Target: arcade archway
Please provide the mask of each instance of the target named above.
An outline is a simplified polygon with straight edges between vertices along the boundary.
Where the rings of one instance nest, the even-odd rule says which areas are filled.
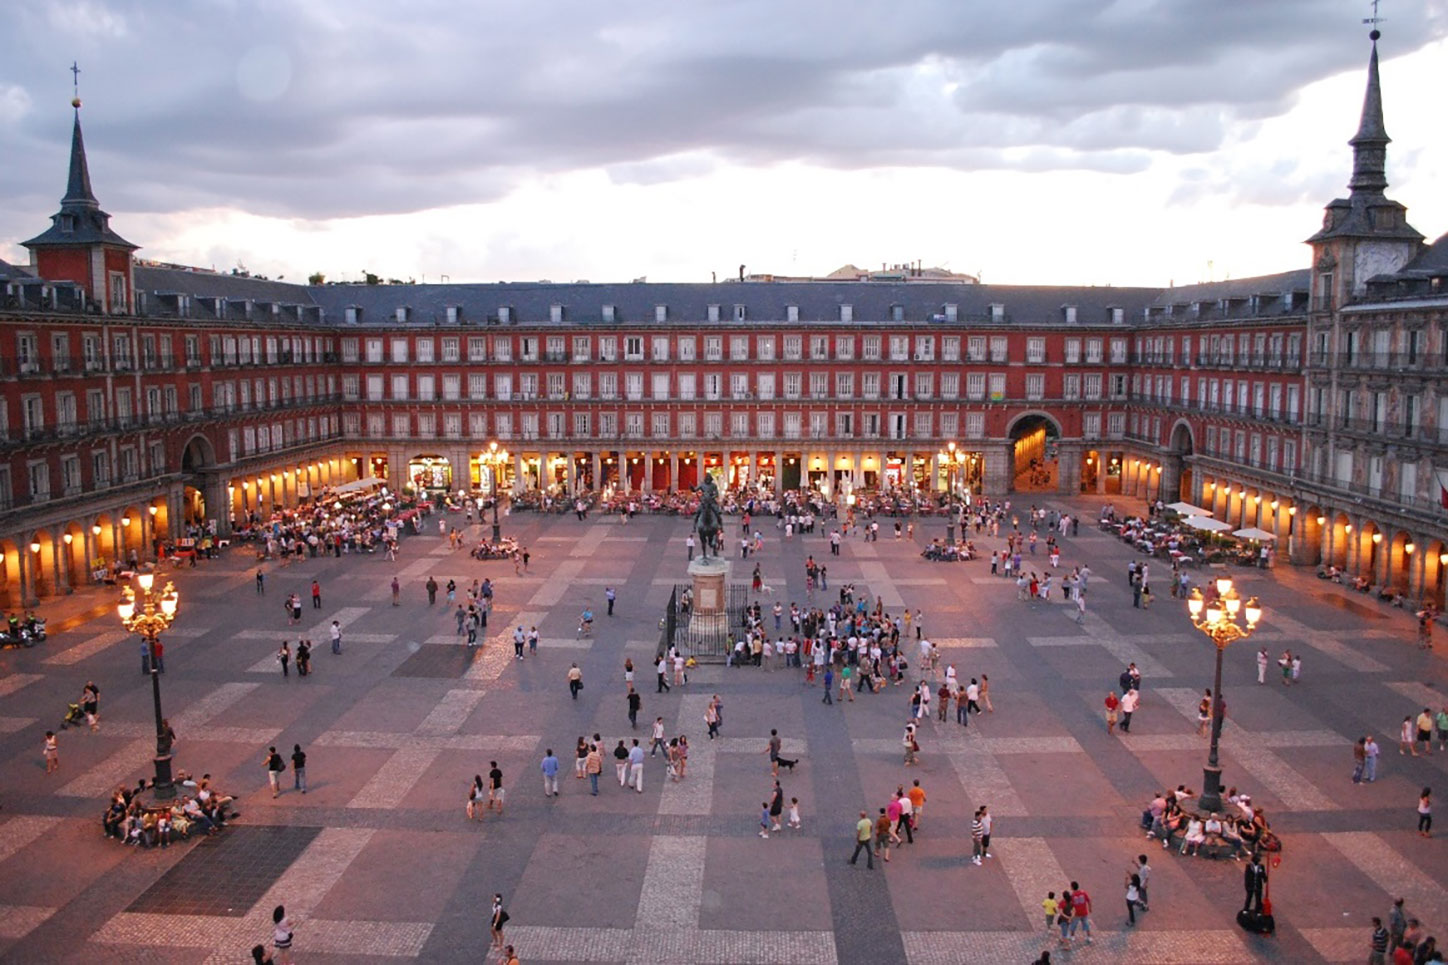
[[[1013,491],[1056,491],[1058,471],[1057,445],[1061,436],[1060,426],[1050,417],[1038,411],[1019,415],[1011,424],[1007,434],[1013,445]]]

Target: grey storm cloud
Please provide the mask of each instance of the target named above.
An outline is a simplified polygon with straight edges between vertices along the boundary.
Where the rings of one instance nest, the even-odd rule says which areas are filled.
[[[1139,171],[1155,152],[1193,154],[1221,147],[1233,127],[1281,113],[1302,85],[1366,62],[1366,40],[1357,21],[1370,7],[1334,0],[1021,0],[1010,5],[960,0],[796,0],[645,0],[624,4],[558,0],[543,3],[340,0],[154,3],[143,0],[12,0],[0,44],[0,237],[22,238],[39,230],[63,188],[71,59],[80,61],[85,130],[97,192],[107,208],[162,212],[216,205],[303,219],[402,212],[497,199],[535,174],[601,167],[617,183],[650,184],[699,175],[726,161],[762,165],[793,159],[843,169],[888,165],[982,169]],[[1395,6],[1383,54],[1406,54],[1448,31],[1447,0]]]

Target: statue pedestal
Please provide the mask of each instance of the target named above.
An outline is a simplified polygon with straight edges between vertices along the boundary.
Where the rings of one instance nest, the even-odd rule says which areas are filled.
[[[696,559],[689,564],[688,571],[693,581],[693,597],[692,610],[685,636],[686,649],[697,654],[723,654],[727,645],[729,623],[726,588],[730,566],[727,561],[718,557]]]

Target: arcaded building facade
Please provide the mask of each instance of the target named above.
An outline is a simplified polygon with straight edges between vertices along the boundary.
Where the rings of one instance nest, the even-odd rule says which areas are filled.
[[[695,486],[708,470],[727,488],[814,489],[843,505],[853,493],[883,489],[996,497],[1020,490],[1112,494],[1123,509],[1180,498],[1209,507],[1224,520],[1277,533],[1280,555],[1301,563],[1329,562],[1442,604],[1448,551],[1440,471],[1445,469],[1448,239],[1428,246],[1384,192],[1387,145],[1374,49],[1347,198],[1331,202],[1305,269],[1278,275],[1170,289],[1076,288],[878,280],[693,284],[300,285],[147,264],[111,227],[93,192],[77,115],[65,197],[48,230],[28,242],[29,266],[0,265],[6,300],[0,315],[0,560],[0,605],[15,607],[84,584],[97,561],[139,552],[191,521],[226,531],[235,517],[297,503],[321,488],[368,476],[436,491],[491,489],[493,444],[509,454],[496,479],[503,490],[662,492]]]

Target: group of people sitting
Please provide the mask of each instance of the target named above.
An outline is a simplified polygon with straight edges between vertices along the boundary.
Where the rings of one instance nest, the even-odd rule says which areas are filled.
[[[149,785],[142,779],[135,788],[121,787],[113,794],[102,820],[104,834],[125,844],[143,847],[168,847],[173,840],[184,839],[197,830],[210,835],[218,833],[225,826],[225,821],[240,816],[230,809],[235,797],[222,794],[211,788],[209,774],[194,782],[182,771],[177,783],[187,790],[194,790],[194,794],[180,793],[170,807],[144,804],[143,793]]]
[[[944,542],[942,538],[934,538],[921,553],[924,558],[937,561],[973,560],[978,557],[972,540],[967,540],[962,544]]]
[[[1196,797],[1196,793],[1180,784],[1175,790],[1158,793],[1142,813],[1142,824],[1148,839],[1160,840],[1164,850],[1176,842],[1180,854],[1201,856],[1204,848],[1211,857],[1224,852],[1235,860],[1244,852],[1277,851],[1281,849],[1280,840],[1271,832],[1261,807],[1254,807],[1250,795],[1239,793],[1236,787],[1229,788],[1224,800],[1225,808],[1222,812],[1203,813],[1188,809],[1184,802]]]

